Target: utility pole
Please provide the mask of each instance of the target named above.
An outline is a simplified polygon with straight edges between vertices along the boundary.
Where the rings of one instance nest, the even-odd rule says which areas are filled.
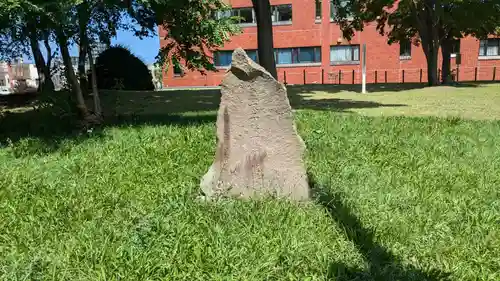
[[[362,49],[362,93],[365,94],[366,92],[366,55],[366,44],[363,44]]]

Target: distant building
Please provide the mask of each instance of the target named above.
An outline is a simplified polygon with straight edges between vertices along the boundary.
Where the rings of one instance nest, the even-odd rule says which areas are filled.
[[[97,43],[92,50],[92,55],[94,59],[94,63],[95,63],[95,59],[103,52],[110,47],[108,46],[110,45],[103,43]]]
[[[66,83],[66,79],[64,71],[64,64],[62,58],[58,57],[54,58],[52,68],[55,69],[52,75],[52,80],[56,89],[61,89]],[[106,43],[97,43],[92,50],[92,54],[94,62],[100,54],[104,51],[110,47]],[[70,56],[72,66],[75,72],[75,74],[79,75],[78,71],[79,61],[79,56]],[[88,72],[90,68],[89,62],[87,57],[85,64],[85,72]],[[78,44],[77,47],[78,50]]]
[[[92,56],[94,61],[93,61],[95,64],[95,61],[99,55],[107,49],[109,48],[109,45],[105,43],[95,43],[92,49]],[[72,58],[71,56],[73,66],[78,66],[78,56],[73,56]],[[89,66],[88,59],[87,57],[86,65],[86,69],[89,69]],[[77,48],[78,50],[78,46],[77,44]]]
[[[163,81],[162,74],[162,69],[156,65],[155,64],[151,64],[147,66],[151,74],[153,83],[155,87],[155,89],[162,89],[163,87],[162,79]]]
[[[10,84],[10,68],[8,64],[4,62],[0,62],[0,86],[6,86]]]
[[[12,63],[0,62],[0,90],[3,94],[16,92],[21,93],[32,91],[36,91],[38,87],[38,80],[39,78],[37,69],[34,64],[24,63],[22,59],[20,60],[16,60]]]
[[[77,56],[71,56],[71,63],[76,74],[78,74],[79,62],[79,57]],[[89,69],[88,64],[88,62],[86,62],[85,67],[86,70]],[[64,65],[63,63],[63,67],[64,69]]]
[[[367,24],[363,31],[356,32],[350,41],[344,38],[340,26],[335,20],[339,11],[338,6],[346,4],[347,0],[287,0],[270,0],[271,7],[275,56],[279,80],[288,84],[360,84],[362,80],[362,47],[365,43],[367,48],[366,57],[367,83],[396,82],[427,82],[427,64],[425,55],[421,46],[415,46],[408,41],[387,45],[387,38],[379,34],[376,23]],[[214,58],[213,62],[219,72],[209,72],[205,76],[196,71],[185,70],[170,64],[163,79],[164,86],[214,86],[220,84],[231,64],[233,50],[240,47],[246,50],[249,57],[258,62],[257,23],[251,0],[223,0],[232,6],[232,10],[219,16],[238,16],[242,31],[210,55]],[[468,36],[459,40],[455,40],[452,47],[451,69],[455,70],[458,81],[495,80],[495,69],[500,67],[500,37],[492,36],[488,39],[481,40]],[[159,37],[162,48],[171,42],[164,38],[168,31],[160,26]]]
[[[11,65],[11,70],[12,76],[13,86],[16,92],[23,92],[36,90],[38,87],[38,80],[39,78],[37,69],[34,64],[24,63],[23,61]]]
[[[51,67],[52,71],[51,75],[54,86],[56,90],[60,90],[64,85],[66,82],[66,80],[64,72],[64,65],[62,59],[63,58],[57,57],[52,60],[52,64]]]
[[[10,83],[11,85],[10,78],[10,68],[8,64],[4,62],[0,62],[0,95],[3,95],[11,93],[11,88]]]

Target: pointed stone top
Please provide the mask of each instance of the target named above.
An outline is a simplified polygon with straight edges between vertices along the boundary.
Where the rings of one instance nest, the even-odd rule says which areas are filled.
[[[233,65],[241,63],[245,63],[249,64],[251,60],[246,53],[241,47],[239,47],[233,51],[232,58],[232,65]]]
[[[232,58],[231,71],[234,73],[246,74],[246,76],[251,77],[258,76],[263,74],[263,76],[272,77],[264,68],[252,60],[243,49],[239,47],[233,51]],[[237,75],[240,76],[242,75]]]

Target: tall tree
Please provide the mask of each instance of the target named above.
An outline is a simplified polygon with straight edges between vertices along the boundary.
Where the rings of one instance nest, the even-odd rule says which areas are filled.
[[[456,0],[353,0],[343,7],[338,6],[339,12],[337,18],[346,37],[351,39],[355,30],[363,30],[366,23],[376,21],[380,34],[388,36],[389,43],[398,42],[409,39],[422,46],[427,59],[428,79],[428,85],[437,85],[439,81],[437,69],[439,48],[444,43],[446,47],[442,50],[449,58],[450,45],[455,38],[461,38],[467,34],[476,35],[480,34],[484,35],[493,31],[490,27],[498,17],[497,1],[488,1]],[[348,19],[346,10],[354,15],[353,19]],[[449,60],[443,62],[447,65],[446,73],[449,66]],[[485,22],[483,16],[487,15],[489,20]],[[442,77],[449,77],[445,72]]]
[[[339,22],[345,37],[349,39],[353,38],[355,30],[362,31],[366,23],[376,21],[377,28],[382,35],[388,35],[388,43],[401,42],[399,41],[411,39],[417,32],[419,36],[416,40],[421,44],[426,56],[428,73],[428,85],[437,85],[439,82],[437,71],[438,54],[440,42],[438,31],[435,27],[439,26],[438,5],[435,3],[441,0],[403,0],[398,2],[397,0],[352,0],[346,5],[335,5],[338,12],[335,19]],[[385,26],[390,26],[390,31],[386,32]],[[353,18],[346,16],[351,14]]]
[[[184,61],[187,68],[191,70],[198,70],[203,73],[207,70],[216,70],[209,52],[221,46],[230,39],[230,36],[238,32],[239,28],[230,18],[218,17],[213,16],[219,11],[226,10],[229,8],[223,1],[219,0],[188,1],[170,0],[130,0],[129,14],[142,28],[136,31],[137,36],[146,36],[156,30],[157,26],[162,26],[167,32],[163,36],[167,43],[161,48],[158,57],[158,62],[163,65],[168,62]]]
[[[128,6],[121,0],[81,0],[79,5],[77,5],[78,31],[76,42],[78,43],[79,51],[78,71],[80,84],[84,92],[88,87],[86,68],[88,50],[93,43],[103,43],[109,46],[111,42],[111,38],[116,36],[118,29],[130,29],[134,27],[123,20],[124,16],[124,12]]]
[[[257,23],[258,41],[258,48],[259,62],[273,77],[277,79],[277,72],[275,59],[274,54],[273,36],[271,6],[269,0],[252,0],[253,6],[255,11]]]
[[[33,58],[38,72],[39,80],[39,89],[42,91],[54,91],[54,85],[52,79],[51,69],[51,65],[53,54],[49,45],[48,41],[51,34],[40,26],[44,19],[44,15],[31,15],[31,16],[39,19],[38,21],[34,20],[26,20],[26,29]],[[40,48],[40,41],[43,40],[45,46],[47,51],[47,62],[44,58]]]
[[[87,82],[86,64],[87,60],[86,60],[89,48],[88,27],[91,18],[92,10],[91,4],[89,1],[83,0],[77,7],[78,27],[79,31],[78,38],[79,57],[78,64],[78,69],[79,81],[82,91],[86,91],[88,88]]]
[[[80,45],[80,69],[88,58],[93,69],[91,51],[95,42],[110,42],[120,28],[133,30],[138,37],[150,36],[156,32],[158,25],[162,25],[168,32],[165,36],[168,44],[161,49],[158,57],[161,64],[175,60],[185,61],[188,68],[202,71],[215,69],[208,51],[222,45],[240,29],[229,19],[217,19],[212,16],[216,11],[229,8],[222,0],[181,1],[175,0],[10,0],[0,2],[0,38],[6,38],[15,43],[17,54],[31,50],[42,76],[50,77],[50,66],[44,59],[40,49],[40,41],[49,48],[51,39],[56,42],[63,59],[65,74],[75,98],[78,111],[84,120],[96,117],[87,107],[81,88],[85,86],[80,83],[73,66],[69,52],[69,46],[76,43]],[[0,55],[12,56],[2,50],[14,50],[13,45],[2,40],[0,44]],[[101,112],[97,94],[94,94],[95,101],[94,108],[95,113]],[[121,20],[126,14],[134,21],[128,24]],[[50,64],[51,55],[47,59]],[[92,92],[97,93],[94,86]],[[138,24],[138,29],[132,26]]]
[[[439,27],[441,42],[442,64],[442,82],[446,84],[451,82],[451,52],[453,45],[456,41],[467,36],[473,36],[482,40],[492,34],[499,33],[497,29],[500,25],[500,3],[493,1],[479,1],[465,0],[463,1],[446,1],[443,5],[442,23]]]
[[[40,89],[51,91],[55,88],[51,80],[50,65],[50,61],[53,55],[50,49],[47,49],[47,64],[40,49],[40,40],[46,39],[49,35],[44,30],[46,22],[47,23],[45,15],[41,14],[34,6],[29,5],[24,1],[17,0],[13,1],[0,1],[0,57],[5,60],[10,60],[21,57],[25,55],[33,57],[38,71],[40,83]]]
[[[94,113],[97,118],[102,119],[102,111],[99,94],[97,83],[96,69],[92,52],[92,48],[90,44],[87,49],[88,53],[89,64],[91,69],[91,81],[94,106]]]
[[[45,15],[47,19],[46,30],[54,35],[57,44],[61,53],[67,80],[70,84],[71,90],[75,96],[76,102],[76,107],[80,116],[84,121],[91,120],[91,114],[86,105],[84,97],[70,57],[69,47],[74,41],[76,34],[78,34],[78,17],[76,8],[83,0],[24,0],[27,6],[33,7],[40,14]]]
[[[79,67],[84,66],[80,74],[85,74],[85,65],[88,55],[92,49],[91,45],[97,37],[103,36],[110,40],[110,37],[116,35],[116,29],[118,28],[122,13],[125,7],[121,0],[25,0],[40,13],[46,15],[50,20],[47,25],[47,30],[53,34],[62,56],[66,78],[69,83],[76,100],[76,107],[83,121],[89,123],[94,123],[99,121],[101,112],[98,95],[94,88],[94,113],[91,113],[86,104],[83,92],[87,87],[87,83],[80,83],[73,66],[69,52],[69,46],[77,42],[80,46],[80,52]]]

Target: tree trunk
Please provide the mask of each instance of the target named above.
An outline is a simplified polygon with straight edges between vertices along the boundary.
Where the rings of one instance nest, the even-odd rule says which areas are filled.
[[[39,77],[39,91],[54,91],[54,85],[52,80],[49,66],[46,64],[41,51],[38,39],[35,32],[31,32],[29,36],[30,41],[30,45]]]
[[[93,60],[92,49],[89,45],[87,49],[88,50],[89,66],[90,64],[91,72],[91,80],[93,97],[94,105],[94,113],[97,117],[102,118],[102,110],[99,95],[97,84],[97,79],[95,65]]]
[[[79,82],[82,92],[87,92],[88,88],[88,84],[85,65],[86,67],[87,53],[87,45],[81,37],[79,47],[78,72]]]
[[[77,104],[76,106],[79,112],[80,116],[83,120],[87,119],[90,115],[88,110],[80,87],[79,82],[74,70],[68,48],[68,42],[66,37],[64,34],[58,33],[57,35],[57,39],[61,52],[65,69],[66,78],[70,84],[73,92],[75,95],[77,100]]]
[[[47,61],[46,65],[47,65],[50,76],[51,78],[52,72],[52,65],[53,55],[52,50],[50,45],[50,41],[49,34],[47,33],[45,33],[43,39],[47,54]]]
[[[88,3],[84,0],[77,8],[78,13],[79,33],[79,53],[78,68],[78,72],[80,87],[85,94],[88,89],[88,84],[87,75],[85,67],[86,65],[87,57],[89,46],[87,30],[89,21],[88,10]]]
[[[451,75],[451,56],[452,42],[453,42],[450,38],[446,37],[442,40],[441,46],[442,60],[442,84],[449,84],[452,82]]]
[[[257,22],[258,44],[258,51],[259,63],[277,80],[277,75],[276,64],[274,54],[272,21],[271,14],[271,6],[269,0],[252,0],[256,16]]]
[[[425,53],[427,62],[428,78],[428,85],[431,86],[435,86],[439,85],[438,68],[438,50],[439,46],[432,45],[428,47],[428,51],[426,52]]]
[[[418,2],[421,4],[415,7],[418,32],[421,40],[423,50],[426,57],[428,77],[428,86],[434,86],[439,85],[438,69],[438,56],[440,40],[438,31],[435,27],[438,21],[437,16],[434,10],[435,6],[435,0],[425,0],[427,1]]]
[[[437,34],[433,31],[432,22],[426,22],[427,27],[426,34],[421,33],[422,45],[426,59],[427,63],[428,81],[428,86],[434,86],[439,85],[438,68],[438,62],[439,42]]]

